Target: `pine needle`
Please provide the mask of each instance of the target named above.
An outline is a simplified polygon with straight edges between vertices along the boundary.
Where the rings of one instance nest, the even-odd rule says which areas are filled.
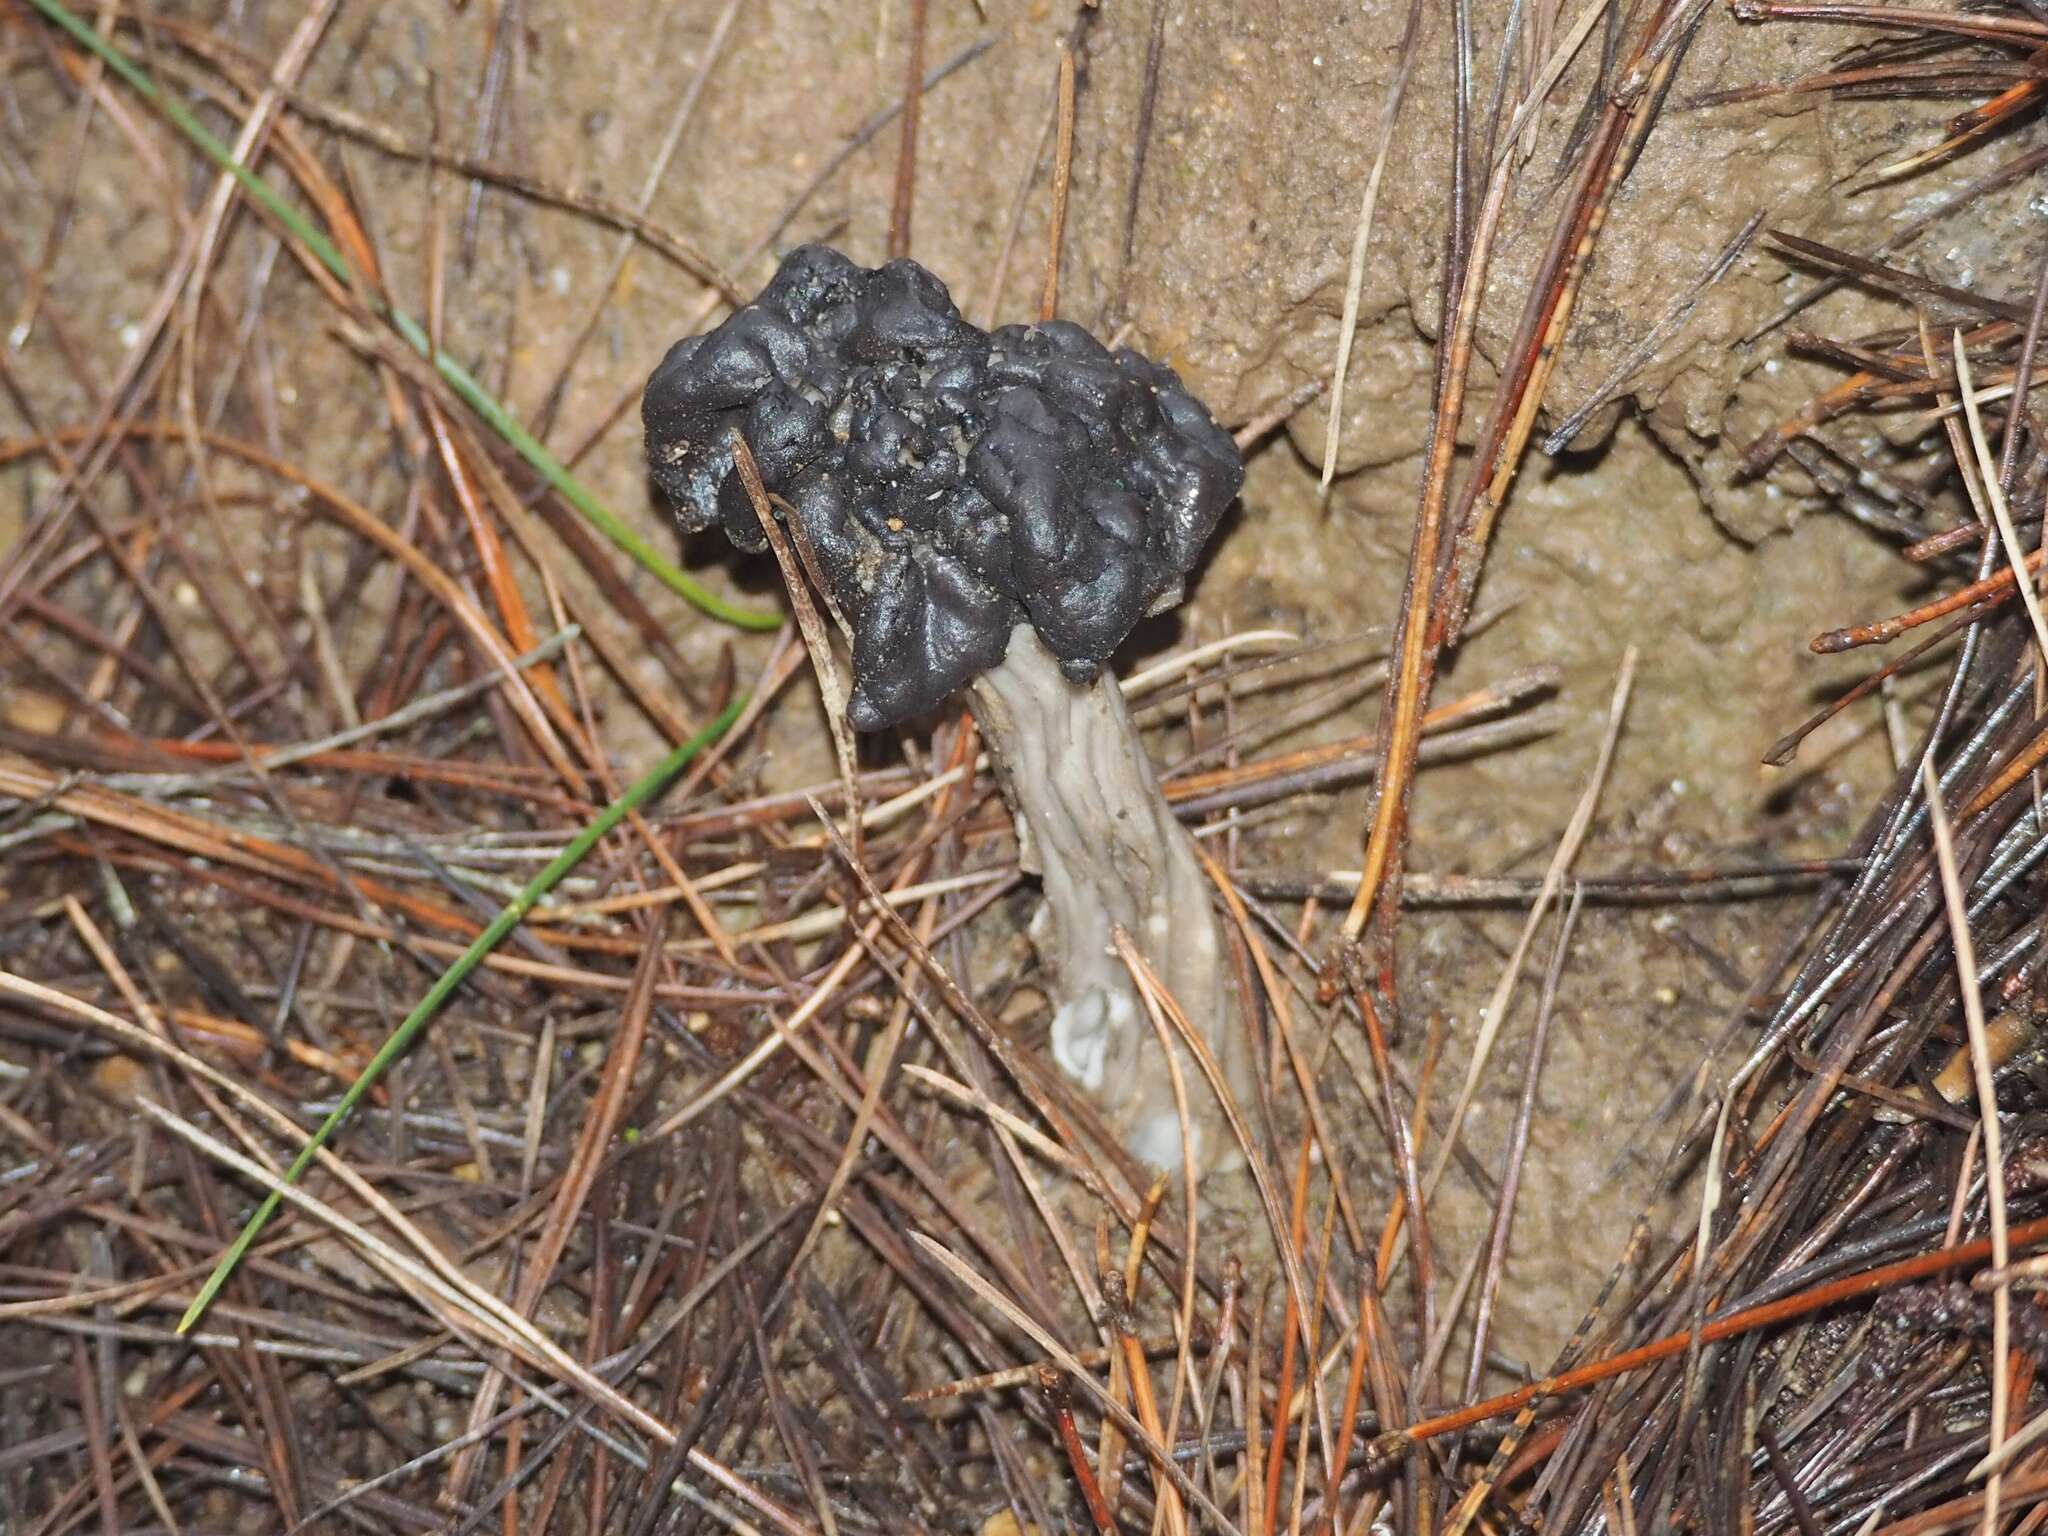
[[[672,750],[665,758],[602,811],[507,905],[435,982],[395,1031],[390,1035],[295,1158],[282,1182],[294,1184],[385,1070],[404,1053],[472,970],[523,920],[533,907],[630,813],[668,784],[697,754],[723,734],[739,716],[748,699],[742,694],[702,730]],[[206,1310],[282,1201],[274,1190],[251,1216],[177,1324],[178,1333],[188,1332]]]
[[[548,484],[622,551],[671,590],[707,614],[742,629],[765,631],[781,626],[781,615],[735,605],[691,578],[613,512],[450,355],[435,346],[413,316],[386,301],[372,297],[366,302],[406,343],[430,361],[447,386],[492,427]],[[209,160],[235,179],[244,192],[281,223],[336,280],[355,291],[364,291],[358,274],[337,245],[256,174],[174,97],[163,91],[141,67],[57,0],[32,0],[37,8],[156,108]]]

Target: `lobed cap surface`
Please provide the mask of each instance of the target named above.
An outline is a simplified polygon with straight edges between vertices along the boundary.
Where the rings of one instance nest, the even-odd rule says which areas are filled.
[[[733,432],[742,434],[783,517],[795,517],[853,634],[854,688],[848,716],[857,729],[879,729],[926,712],[1002,657],[1015,624],[1028,619],[1071,680],[1089,681],[1143,616],[1179,602],[1183,582],[1244,478],[1237,447],[1171,370],[1129,349],[1110,350],[1081,327],[1063,321],[982,331],[961,317],[941,281],[908,259],[867,270],[826,246],[793,250],[757,298],[709,332],[677,342],[651,376],[641,403],[650,470],[690,531],[720,526],[738,548],[758,551],[766,541],[734,465]]]

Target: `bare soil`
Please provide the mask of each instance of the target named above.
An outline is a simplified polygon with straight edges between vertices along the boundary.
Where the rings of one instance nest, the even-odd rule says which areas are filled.
[[[1809,280],[1755,242],[1563,455],[1524,474],[1488,561],[1479,606],[1499,614],[1456,658],[1441,698],[1544,664],[1558,674],[1542,738],[1424,774],[1411,865],[1422,872],[1539,875],[1587,781],[1622,651],[1639,646],[1643,661],[1614,769],[1577,869],[1696,868],[1836,853],[1894,766],[1878,706],[1856,708],[1811,739],[1790,769],[1760,767],[1761,753],[1859,668],[1808,654],[1811,633],[1910,604],[1914,579],[1878,535],[1813,507],[1795,470],[1743,482],[1732,452],[1826,377],[1752,332]],[[934,4],[927,57],[934,68],[987,39],[923,104],[912,244],[975,320],[1033,314],[1043,280],[1056,39],[1078,33],[1083,64],[1060,312],[1171,360],[1227,423],[1247,423],[1330,371],[1357,213],[1407,7],[1391,1],[1265,5],[1166,0],[1150,133],[1139,133],[1152,5],[1118,0],[1087,12],[1037,0]],[[1389,626],[1396,615],[1431,397],[1451,90],[1435,46],[1407,88],[1369,250],[1336,485],[1319,494],[1327,407],[1305,404],[1259,445],[1244,496],[1177,623],[1147,629],[1124,663],[1253,626],[1331,642]],[[368,212],[390,284],[516,412],[562,446],[599,432],[579,471],[631,523],[665,540],[627,397],[705,299],[696,276],[590,218],[423,166],[418,155],[339,131],[325,154]],[[1724,1065],[1746,1047],[1722,1025],[1785,923],[1791,898],[1702,908],[1588,910],[1565,971],[1498,1339],[1509,1360],[1539,1361],[1570,1332],[1648,1195],[1682,1095],[1715,1049]],[[1910,185],[1858,190],[1871,167],[1918,144],[1937,111],[1804,98],[1688,108],[1701,93],[1791,79],[1824,65],[1839,40],[1817,31],[1747,28],[1716,6],[1678,74],[1672,101],[1620,196],[1549,398],[1552,423],[1602,387],[1753,213],[1808,238],[1873,242],[1930,203]],[[632,202],[718,18],[711,0],[449,6],[411,0],[339,10],[295,99],[358,117],[416,152],[438,141],[587,199]],[[787,206],[902,85],[903,8],[890,4],[748,0],[648,211],[751,289],[789,243],[825,238],[865,261],[882,256],[897,158],[893,123],[855,151],[755,256]],[[80,419],[92,404],[63,347],[99,380],[114,376],[180,237],[169,209],[134,193],[124,126],[97,112],[74,159],[80,113],[40,69],[14,68],[7,83],[10,274],[56,240],[45,318],[9,356],[21,394],[0,399],[0,437]],[[237,426],[372,503],[399,495],[381,400],[300,272],[273,278]],[[1437,1020],[1447,1095],[1521,920],[1516,911],[1446,911],[1412,919],[1400,1056],[1415,1074]],[[1521,288],[1550,226],[1555,167],[1596,80],[1598,26],[1521,148],[1527,165],[1479,335],[1489,368],[1511,342]],[[1247,873],[1303,882],[1358,865],[1367,790],[1355,785],[1248,816],[1236,846]],[[230,504],[191,531],[191,554],[287,594],[299,578],[270,506]],[[769,789],[830,779],[830,745],[806,682],[780,706],[751,772]],[[2025,204],[2008,197],[1914,246],[1913,259],[1936,280],[1966,282],[2019,230]],[[1466,1134],[1483,1165],[1496,1164],[1519,1077],[1536,966]],[[769,643],[712,625],[643,578],[637,586],[694,664],[730,645],[749,674]],[[290,6],[197,15],[267,62],[300,18]],[[775,599],[773,570],[705,545],[689,546],[691,569],[759,603]],[[1280,742],[1341,739],[1375,727],[1378,695],[1344,697]],[[606,696],[607,748],[628,767],[649,761],[656,733],[625,701]],[[217,257],[229,290],[275,259],[270,235],[244,218]],[[49,482],[41,469],[1,470],[0,547]],[[1467,1252],[1485,1208],[1454,1190],[1437,1233],[1447,1253]],[[485,108],[495,26],[513,29],[494,111]],[[447,293],[424,291],[431,241],[449,252]],[[594,306],[595,326],[555,397],[554,382]]]

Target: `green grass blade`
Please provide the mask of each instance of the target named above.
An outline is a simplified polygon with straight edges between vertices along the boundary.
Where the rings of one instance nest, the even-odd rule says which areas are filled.
[[[747,630],[773,630],[783,622],[779,613],[743,607],[718,596],[667,559],[607,507],[465,369],[432,342],[417,322],[402,309],[377,301],[376,310],[408,344],[429,360],[448,386],[492,426],[532,468],[612,542],[668,588],[713,617]],[[142,68],[57,0],[31,0],[36,8],[159,110],[202,153],[291,232],[338,281],[355,288],[358,276],[337,245],[244,163],[172,95],[161,90]]]
[[[509,442],[517,452],[601,533],[677,594],[709,614],[739,628],[762,631],[778,628],[784,620],[779,613],[741,607],[710,591],[665,558],[599,500],[539,441],[463,368],[441,351],[432,354],[438,372],[454,391]],[[394,311],[391,318],[403,336],[411,320]],[[415,345],[425,352],[423,335]]]
[[[503,909],[468,948],[439,977],[357,1077],[290,1166],[282,1182],[294,1184],[373,1085],[408,1048],[471,971],[525,918],[537,902],[628,814],[663,788],[701,751],[730,728],[747,702],[742,695],[695,735],[672,750],[658,765],[609,804]],[[187,1332],[201,1317],[282,1201],[274,1189],[246,1222],[176,1326],[179,1333]]]

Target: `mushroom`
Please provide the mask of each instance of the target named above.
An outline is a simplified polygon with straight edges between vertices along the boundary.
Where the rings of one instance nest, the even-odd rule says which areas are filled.
[[[1053,978],[1052,1055],[1062,1071],[1096,1098],[1133,1155],[1157,1168],[1181,1165],[1180,1129],[1167,1062],[1131,975],[1111,945],[1121,926],[1212,1049],[1236,1095],[1246,1090],[1252,1056],[1195,842],[1167,805],[1106,661],[1140,619],[1178,604],[1186,576],[1244,478],[1238,449],[1170,369],[1061,321],[983,331],[961,317],[939,279],[906,259],[870,271],[823,245],[792,251],[759,296],[710,332],[677,342],[648,381],[642,411],[651,472],[690,531],[720,526],[739,549],[761,550],[765,535],[734,464],[734,433],[744,437],[781,518],[794,520],[851,638],[853,686],[846,714],[855,729],[878,730],[926,713],[966,687],[1018,824],[1024,868],[1040,876],[1045,900],[1030,930]],[[1213,1167],[1231,1152],[1225,1121],[1181,1048],[1198,1160]]]

